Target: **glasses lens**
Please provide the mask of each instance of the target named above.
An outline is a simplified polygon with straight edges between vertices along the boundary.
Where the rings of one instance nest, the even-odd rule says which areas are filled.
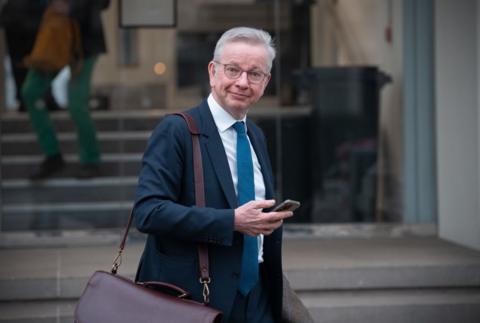
[[[247,73],[248,77],[249,80],[254,83],[257,83],[262,81],[264,77],[264,74],[258,71],[251,71]]]
[[[242,70],[237,67],[236,67],[233,65],[226,65],[225,64],[224,69],[226,76],[233,79],[239,77],[242,71]]]
[[[243,72],[243,70],[235,65],[225,64],[224,67],[224,72],[227,77],[231,79],[236,79],[240,77]],[[247,77],[249,81],[253,83],[257,83],[261,82],[264,78],[265,74],[259,71],[249,71],[245,73],[247,73]]]

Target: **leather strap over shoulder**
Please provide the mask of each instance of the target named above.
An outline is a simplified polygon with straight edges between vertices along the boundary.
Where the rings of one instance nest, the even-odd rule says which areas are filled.
[[[182,112],[177,112],[179,113],[173,113],[173,115],[178,115],[182,117],[183,117],[187,124],[187,126],[189,130],[192,135],[200,135],[200,131],[199,131],[197,126],[194,120],[191,116],[187,114]]]
[[[189,115],[185,113],[173,113],[182,117],[183,117],[192,136],[193,159],[194,167],[194,174],[195,196],[196,206],[201,207],[205,207],[205,195],[203,171],[203,167],[201,153],[200,142],[199,140],[200,132],[193,118]],[[205,244],[199,244],[198,247],[199,261],[200,277],[199,281],[203,286],[203,291],[204,303],[208,304],[209,300],[209,290],[208,285],[211,281],[209,274],[208,246]]]
[[[194,171],[195,197],[196,206],[205,207],[205,191],[204,187],[203,166],[202,162],[200,144],[199,140],[200,132],[193,118],[189,115],[185,113],[174,113],[174,115],[178,115],[184,118],[187,124],[189,130],[192,136],[193,157]]]
[[[196,206],[201,207],[205,207],[205,196],[203,170],[199,138],[200,133],[194,119],[189,115],[185,113],[173,113],[182,117],[183,117],[187,124],[189,130],[192,136],[194,171],[195,192]],[[206,244],[198,244],[199,264],[199,272],[200,276],[199,281],[203,286],[203,296],[205,305],[209,303],[209,289],[208,285],[211,281],[209,274],[209,269],[208,248]],[[118,254],[114,260],[111,272],[112,274],[116,274],[122,261],[122,254],[125,247],[126,241],[133,219],[133,210],[131,210],[130,214],[119,248]]]

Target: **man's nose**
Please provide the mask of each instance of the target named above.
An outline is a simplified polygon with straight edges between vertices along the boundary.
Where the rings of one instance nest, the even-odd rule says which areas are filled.
[[[242,72],[237,80],[236,84],[239,86],[243,87],[247,87],[249,86],[248,75],[246,71],[242,71]]]

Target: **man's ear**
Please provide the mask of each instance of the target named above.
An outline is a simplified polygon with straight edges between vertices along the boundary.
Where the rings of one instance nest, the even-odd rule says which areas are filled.
[[[210,86],[213,87],[214,83],[215,74],[216,72],[215,65],[213,61],[210,61],[208,65],[208,72],[209,76]]]
[[[215,67],[215,63],[212,61],[210,61],[208,65],[208,68],[209,74],[214,75],[215,75],[216,71]]]

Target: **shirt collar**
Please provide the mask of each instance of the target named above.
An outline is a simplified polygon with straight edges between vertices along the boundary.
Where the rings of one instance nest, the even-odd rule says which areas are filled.
[[[223,108],[218,103],[214,98],[211,93],[208,97],[207,102],[215,123],[219,131],[223,132],[230,128],[234,123],[238,121],[242,121],[246,124],[246,115],[242,120],[237,120],[234,118]]]

